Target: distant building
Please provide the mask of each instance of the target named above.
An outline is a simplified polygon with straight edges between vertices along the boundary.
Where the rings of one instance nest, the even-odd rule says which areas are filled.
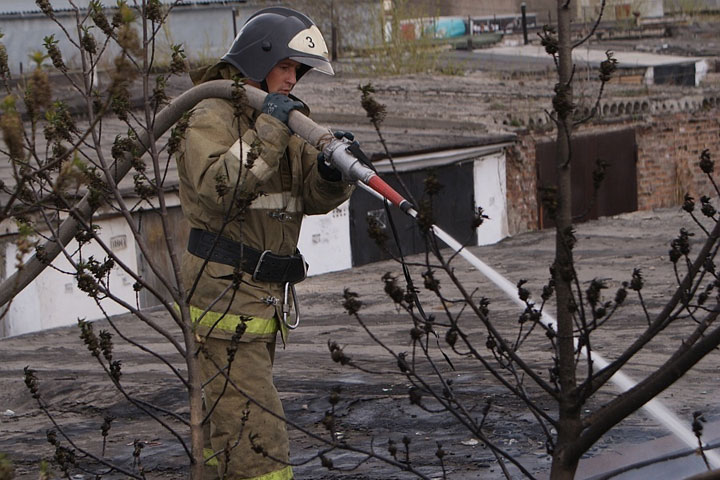
[[[691,1],[683,0],[665,0],[663,1],[665,11],[670,14],[683,13],[691,13],[699,11],[716,11],[720,10],[720,0],[695,0]]]
[[[0,15],[13,14],[22,14],[24,15],[36,13],[40,14],[41,10],[34,1],[26,0],[3,0],[0,6]],[[76,7],[82,9],[86,9],[92,0],[73,0],[74,8],[69,0],[50,0],[50,3],[55,11],[59,12],[66,11],[72,11]],[[183,0],[182,4],[187,6],[214,5],[229,5],[229,6],[248,3],[248,0]],[[115,1],[103,1],[102,3],[109,8],[115,5]],[[163,4],[174,4],[177,0],[159,0]]]
[[[237,31],[252,14],[261,8],[282,3],[270,0],[186,0],[174,7],[158,39],[159,52],[172,44],[181,44],[190,60],[197,63],[210,63],[225,54]],[[71,68],[78,67],[80,62],[74,49],[57,23],[47,18],[32,0],[3,0],[0,4],[0,30],[4,35],[1,41],[5,46],[8,54],[11,73],[15,75],[28,70],[29,56],[36,51],[44,51],[44,37],[54,34],[66,62]],[[367,47],[380,42],[382,38],[379,24],[381,0],[334,0],[335,10],[331,13],[330,2],[319,2],[311,0],[296,0],[285,4],[305,13],[314,19],[325,36],[328,46],[332,45],[332,16],[340,27],[336,29],[335,37],[342,48]],[[51,0],[58,21],[70,32],[76,32],[74,10],[67,0]],[[75,5],[82,10],[87,8],[91,0],[75,0]],[[112,15],[114,0],[104,0],[108,15]],[[175,4],[175,0],[160,0],[166,4]]]
[[[520,14],[522,3],[526,4],[526,12],[536,14],[538,24],[554,23],[557,18],[557,0],[420,0],[412,2],[413,10],[423,11],[427,14],[439,16],[486,17],[496,17]],[[635,17],[636,12],[642,17],[660,17],[664,16],[663,0],[607,0],[603,19],[608,20],[630,19]],[[574,21],[590,21],[597,13],[603,0],[579,0],[570,3]],[[402,5],[407,0],[383,0],[386,8],[390,5]],[[720,0],[697,0],[700,2],[720,4]],[[665,0],[666,3],[671,2],[679,3],[680,0]]]
[[[659,18],[664,16],[664,8],[662,0],[608,0],[603,15],[603,20],[607,21],[616,20],[633,20],[636,18]],[[580,21],[592,21],[596,16],[602,2],[599,0],[580,0],[577,3],[578,9],[576,13],[576,19]]]
[[[216,58],[224,53],[234,37],[233,18],[239,22],[243,21],[254,11],[254,7],[249,7],[245,1],[202,0],[204,1],[187,1],[175,7],[159,39],[160,46],[172,44],[182,44],[189,55],[194,58]],[[76,50],[71,46],[64,33],[57,23],[47,18],[33,2],[26,0],[6,0],[0,3],[0,30],[4,35],[1,41],[5,44],[8,54],[11,72],[14,76],[23,71],[27,71],[30,63],[29,55],[37,51],[44,51],[43,43],[46,36],[54,35],[66,63],[72,68],[80,65]],[[75,15],[67,0],[55,0],[51,2],[56,12],[56,20],[71,32],[75,32]],[[74,2],[80,10],[87,8],[90,0],[78,0]],[[112,15],[112,6],[115,2],[103,2],[108,8],[107,16]]]

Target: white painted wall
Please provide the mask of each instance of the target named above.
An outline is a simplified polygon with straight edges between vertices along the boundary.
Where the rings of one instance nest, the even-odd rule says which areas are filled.
[[[473,164],[474,186],[474,193],[475,205],[484,208],[484,214],[490,218],[477,228],[478,245],[486,245],[495,243],[508,236],[506,180],[505,152],[497,152],[475,160]]]
[[[708,60],[699,60],[695,62],[695,86],[699,86],[707,74],[709,70]]]
[[[4,333],[15,335],[51,328],[76,324],[78,317],[89,321],[104,318],[103,309],[109,316],[127,312],[124,307],[109,299],[101,301],[102,309],[90,298],[78,288],[74,277],[63,272],[73,271],[67,259],[60,256],[52,263],[55,268],[47,268],[12,301],[5,323]],[[313,275],[350,268],[351,260],[349,218],[349,201],[325,215],[308,216],[304,220],[300,238],[299,247],[309,264],[309,275]],[[135,242],[124,219],[115,218],[100,221],[101,228],[99,235],[107,245],[121,244],[113,251],[123,263],[137,272],[137,255]],[[116,266],[110,274],[110,284],[112,291],[124,301],[136,306],[132,277]],[[10,275],[16,271],[16,245],[11,242],[6,244],[6,272]],[[101,262],[106,255],[99,245],[93,243],[83,246],[83,259],[93,256]],[[77,243],[73,240],[67,249],[71,253],[77,249]],[[112,242],[124,236],[124,241]]]
[[[62,272],[74,271],[65,257],[59,256],[53,263],[54,268],[47,268],[12,301],[6,322],[8,335],[16,335],[55,327],[75,324],[78,318],[89,320],[104,318],[102,310],[96,303],[77,287],[75,277]],[[102,226],[99,234],[104,243],[118,245],[113,251],[125,265],[137,271],[136,249],[134,241],[123,218],[117,218],[97,222]],[[116,265],[110,274],[110,285],[113,292],[128,303],[135,304],[135,294],[132,288],[134,280]],[[94,242],[84,246],[82,253],[84,259],[94,256],[99,261],[103,261],[106,256],[104,251]],[[16,270],[15,256],[17,251],[15,243],[9,243],[6,257],[8,276]],[[124,308],[111,300],[100,301],[107,314],[112,315],[127,312]],[[73,240],[66,251],[71,252],[77,250],[77,243]],[[124,248],[122,240],[124,234]]]
[[[507,217],[506,178],[505,154],[503,148],[511,143],[462,148],[454,150],[395,157],[394,162],[397,170],[403,172],[443,166],[459,162],[473,161],[473,184],[475,205],[483,208],[485,214],[490,217],[477,229],[478,245],[493,244],[508,236],[509,232]],[[391,170],[388,160],[382,160],[374,163],[379,172],[387,172]]]
[[[606,4],[603,16],[603,20],[607,21],[616,20],[615,6],[629,5],[631,10],[639,12],[641,19],[648,18],[660,18],[664,16],[664,9],[663,0],[609,0]],[[577,12],[577,20],[585,22],[591,22],[596,18],[601,4],[600,0],[579,0]]]
[[[299,240],[298,247],[309,265],[308,275],[314,275],[351,268],[352,264],[352,259],[350,241],[349,212],[349,200],[325,215],[316,215],[304,217]]]
[[[664,6],[662,0],[648,0],[643,7],[642,13],[644,17],[659,18],[664,17]]]

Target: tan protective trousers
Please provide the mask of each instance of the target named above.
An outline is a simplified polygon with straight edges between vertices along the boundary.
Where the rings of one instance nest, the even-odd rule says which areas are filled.
[[[207,466],[217,465],[217,478],[231,480],[249,479],[256,480],[290,480],[293,476],[289,461],[289,447],[283,409],[272,377],[275,343],[259,342],[240,342],[228,374],[235,386],[226,381],[226,377],[218,372],[217,366],[226,367],[228,363],[227,351],[231,341],[207,337],[206,343],[209,359],[200,354],[199,361],[205,383],[213,378],[204,388],[206,410],[213,410],[210,419],[210,450],[206,448],[206,458],[220,452],[207,462]],[[267,456],[252,450],[251,436],[256,445],[260,445],[267,452]],[[264,410],[249,398],[276,414],[278,418]]]

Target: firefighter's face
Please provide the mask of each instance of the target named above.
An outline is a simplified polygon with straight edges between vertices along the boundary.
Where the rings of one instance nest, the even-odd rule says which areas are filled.
[[[286,95],[290,93],[297,81],[297,72],[301,64],[291,59],[286,59],[277,63],[269,73],[266,78],[268,93],[280,93]]]

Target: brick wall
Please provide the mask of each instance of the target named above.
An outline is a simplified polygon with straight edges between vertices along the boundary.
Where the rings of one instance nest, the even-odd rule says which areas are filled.
[[[717,196],[703,174],[698,167],[699,156],[704,149],[708,149],[718,164],[716,168],[716,181],[720,181],[720,119],[718,106],[693,112],[680,112],[649,116],[639,120],[620,121],[610,124],[585,126],[579,133],[589,133],[631,127],[635,128],[638,151],[637,167],[638,195],[638,210],[644,210],[680,205],[687,191],[697,199],[702,195]],[[507,167],[508,215],[510,234],[536,229],[538,224],[538,205],[536,181],[535,144],[549,137],[532,131],[519,132],[519,143],[508,152]]]
[[[508,214],[508,224],[510,235],[538,228],[537,181],[537,171],[535,161],[535,146],[536,138],[531,134],[523,134],[518,136],[518,143],[508,150],[506,156],[506,179]]]
[[[704,149],[708,149],[715,160],[720,159],[720,121],[717,108],[703,113],[678,113],[661,118],[655,118],[652,123],[637,126],[638,158],[638,209],[643,210],[681,204],[686,191],[697,198],[702,195],[717,196],[711,190],[706,177],[698,168],[699,156]]]

